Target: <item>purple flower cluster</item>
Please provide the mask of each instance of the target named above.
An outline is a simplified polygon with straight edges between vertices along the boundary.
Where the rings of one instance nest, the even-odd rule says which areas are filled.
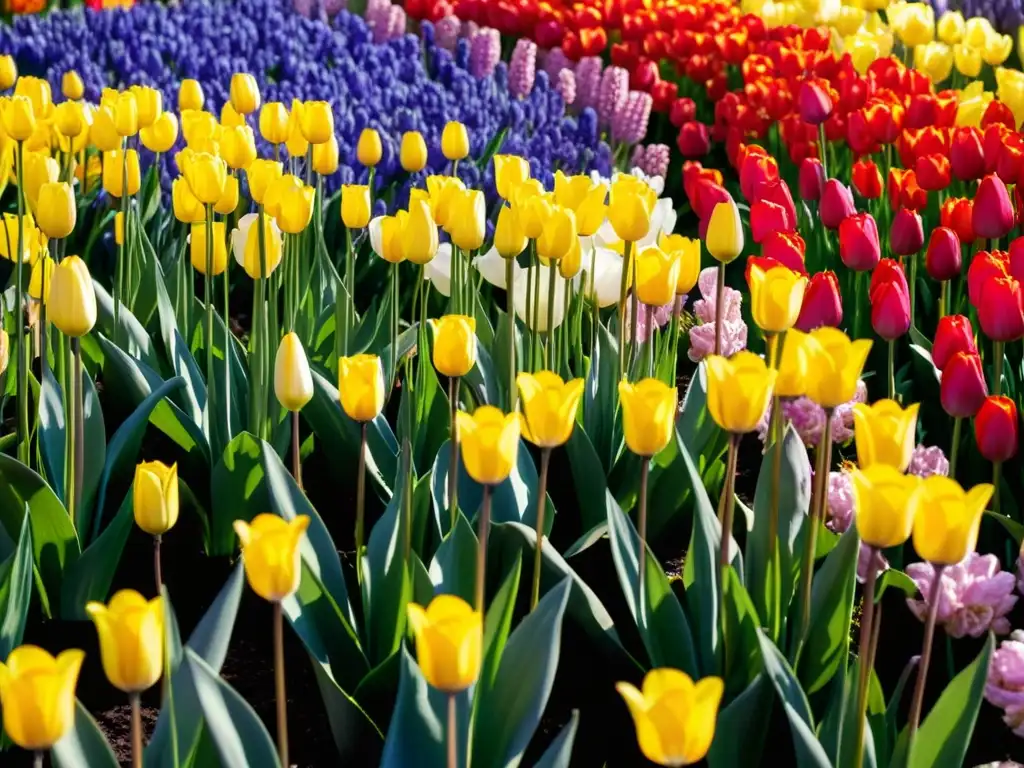
[[[97,103],[102,89],[139,83],[160,89],[168,109],[176,106],[180,80],[195,77],[207,96],[207,108],[219,114],[235,71],[254,74],[264,101],[325,100],[332,104],[341,165],[331,184],[350,183],[367,175],[354,158],[358,137],[366,126],[381,131],[384,153],[376,175],[382,187],[396,181],[421,183],[423,174],[442,171],[448,165],[440,150],[440,134],[448,120],[459,120],[468,126],[472,156],[479,157],[493,137],[505,130],[502,152],[529,157],[533,174],[551,187],[554,170],[611,172],[611,151],[598,137],[596,114],[591,111],[567,117],[562,98],[543,72],[538,73],[530,93],[520,100],[509,93],[507,67],[498,61],[501,41],[481,30],[457,39],[452,52],[439,45],[432,24],[421,25],[421,38],[403,33],[382,44],[374,43],[375,31],[361,18],[339,9],[340,0],[310,4],[311,19],[297,12],[285,0],[231,0],[214,3],[185,0],[179,6],[143,3],[130,10],[90,11],[77,8],[41,16],[20,16],[9,26],[0,26],[0,50],[13,54],[22,73],[46,77],[58,94],[63,73],[74,68],[84,78],[86,99]],[[399,165],[399,145],[403,131],[422,131],[430,150],[427,169],[410,180]],[[495,195],[492,168],[466,162],[458,167],[463,181]],[[392,38],[391,17],[400,7],[383,0],[377,13],[388,15],[388,38]],[[165,180],[176,173],[168,152]],[[260,140],[260,153],[268,157],[271,148]],[[471,70],[492,73],[476,78]],[[442,42],[450,45],[450,29]]]
[[[1004,711],[1003,718],[1004,722],[1017,736],[1024,737],[1024,632],[1018,631],[1013,632],[1010,639],[1003,641],[992,657],[984,692],[985,697],[990,703]]]
[[[1016,582],[1015,575],[1001,570],[998,558],[994,555],[981,555],[973,551],[961,563],[943,568],[938,595],[937,623],[943,626],[950,637],[959,638],[966,636],[979,637],[990,630],[1003,635],[1010,633],[1010,626],[1007,615],[1019,599],[1013,594]],[[908,565],[906,572],[916,584],[922,596],[921,600],[907,599],[908,606],[918,618],[924,621],[929,609],[928,601],[935,574],[934,568],[929,562]]]
[[[1002,33],[1016,35],[1018,29],[1024,22],[1024,6],[1020,0],[964,0],[952,3],[947,0],[930,0],[937,17],[948,10],[960,10],[964,17],[968,19],[978,16],[987,18],[996,30]]]

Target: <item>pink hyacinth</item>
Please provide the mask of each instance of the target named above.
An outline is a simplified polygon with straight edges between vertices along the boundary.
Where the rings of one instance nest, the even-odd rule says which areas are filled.
[[[649,176],[654,176],[667,177],[670,157],[670,150],[668,146],[664,144],[651,144],[646,147],[644,166],[644,172]]]
[[[1017,588],[1021,595],[1024,595],[1024,544],[1022,544],[1022,548],[1017,561]]]
[[[448,15],[436,22],[435,27],[435,37],[436,43],[439,47],[449,51],[454,51],[458,40],[462,25],[460,19],[453,15]]]
[[[937,446],[931,446],[917,445],[913,452],[908,470],[908,474],[924,477],[935,475],[948,476],[949,470],[949,463],[942,449]]]
[[[555,82],[562,71],[566,69],[572,69],[572,63],[560,48],[554,48],[543,55],[543,69],[548,75],[551,82]]]
[[[648,313],[646,304],[638,303],[637,336],[640,342],[644,343],[650,338],[652,330],[648,324]],[[661,328],[670,322],[674,309],[674,302],[663,306],[655,307],[652,316],[654,327]],[[627,338],[631,338],[632,330],[632,298],[627,297],[625,317],[625,329]]]
[[[698,287],[703,298],[695,302],[693,309],[701,324],[691,328],[689,332],[690,341],[689,358],[696,363],[714,352],[715,340],[715,320],[717,267],[710,267],[702,270],[698,279]],[[746,348],[748,330],[741,313],[742,293],[726,286],[724,293],[722,341],[722,354],[728,356]]]
[[[600,123],[604,127],[612,127],[615,120],[625,105],[629,94],[629,76],[626,69],[619,67],[612,66],[605,69],[601,77],[597,109]]]
[[[500,60],[501,50],[500,34],[495,28],[483,27],[472,37],[469,62],[469,68],[472,75],[478,79],[491,76]]]
[[[1003,641],[993,655],[989,667],[984,694],[989,703],[1003,710],[1003,721],[1017,736],[1024,737],[1024,633],[1019,630],[1012,633],[1011,639]]]
[[[367,0],[364,17],[368,27],[373,31],[374,42],[378,44],[384,42],[387,38],[390,15],[391,4],[390,0]]]
[[[630,91],[623,106],[616,112],[611,125],[613,138],[632,144],[641,141],[646,134],[653,102],[650,94],[639,91]]]
[[[509,67],[509,90],[512,95],[522,98],[528,95],[533,89],[536,73],[537,46],[532,40],[522,38],[517,41],[511,57]]]
[[[570,106],[576,101],[576,79],[572,69],[562,69],[558,74],[555,83],[555,89],[561,97],[566,107]]]
[[[1001,571],[996,555],[972,553],[959,563],[945,568],[941,576],[937,623],[943,625],[950,636],[957,638],[967,635],[979,637],[991,629],[997,634],[1007,634],[1011,628],[1006,616],[1017,601],[1014,591],[1015,579],[1013,574]],[[934,577],[934,567],[929,563],[914,563],[905,569],[923,596],[921,600],[907,599],[908,606],[919,619],[925,621],[928,610],[928,600]]]
[[[628,169],[631,171],[635,169],[638,169],[646,173],[645,168],[645,151],[643,145],[636,145],[633,150],[628,165]]]
[[[333,17],[347,8],[347,0],[323,0],[322,6],[328,17]]]
[[[576,105],[580,110],[590,107],[598,110],[602,76],[603,64],[599,56],[583,57],[576,65],[575,72],[577,91]]]
[[[841,534],[846,532],[854,520],[854,504],[852,484],[849,473],[841,471],[829,472],[829,484],[827,500],[827,518],[824,526],[834,533]],[[862,583],[866,581],[870,569],[873,565],[877,576],[889,568],[888,561],[880,551],[872,551],[871,546],[861,543],[858,555],[857,578]]]
[[[403,7],[396,4],[391,6],[389,11],[387,33],[387,40],[393,40],[402,37],[405,33],[407,25],[407,18],[406,13]]]
[[[782,406],[783,418],[785,422],[791,423],[804,444],[811,447],[817,446],[821,439],[825,424],[825,413],[823,408],[806,397],[783,399]],[[853,407],[858,403],[867,402],[867,389],[865,383],[859,380],[852,400],[839,406],[834,410],[831,422],[831,439],[834,444],[843,444],[853,438]],[[770,419],[770,407],[758,426],[758,434],[762,442],[766,440]]]

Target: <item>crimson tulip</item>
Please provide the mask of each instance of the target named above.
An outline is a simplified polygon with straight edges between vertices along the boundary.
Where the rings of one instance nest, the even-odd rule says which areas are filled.
[[[957,352],[951,357],[942,371],[940,386],[940,402],[946,413],[955,418],[971,418],[978,412],[988,393],[982,369],[981,359],[979,355],[965,352]]]
[[[915,166],[916,176],[919,186],[926,191],[937,191],[946,189],[951,181],[951,165],[948,157],[940,154],[928,154],[917,157]]]
[[[696,114],[696,105],[692,98],[686,97],[680,97],[673,101],[669,111],[670,121],[672,125],[678,128],[688,122],[695,120]]]
[[[825,184],[820,200],[819,213],[822,223],[827,227],[834,230],[838,228],[843,219],[856,212],[851,190],[836,179],[829,179]]]
[[[1024,337],[1024,298],[1019,281],[1012,277],[990,277],[982,284],[980,305],[978,307],[978,318],[982,333],[992,340],[999,342],[1015,341]]]
[[[807,332],[819,327],[826,326],[837,327],[842,323],[843,315],[842,299],[836,274],[831,271],[817,273],[811,277],[806,288],[800,314],[795,326],[799,330]]]
[[[825,174],[821,161],[815,157],[806,157],[800,162],[799,173],[799,191],[801,199],[805,201],[818,201],[821,197],[825,183]]]
[[[956,233],[961,245],[968,246],[973,244],[976,238],[973,228],[973,202],[968,198],[947,198],[942,205],[940,213],[940,220],[941,226],[950,228]]]
[[[962,315],[949,315],[939,318],[931,351],[933,364],[942,372],[954,355],[961,352],[972,355],[977,355],[978,351],[975,344],[973,330],[969,319]]]
[[[978,129],[971,126],[964,126],[953,129],[950,152],[950,163],[953,176],[962,181],[970,181],[979,179],[985,174],[985,158],[981,134]]]
[[[910,301],[905,278],[876,283],[873,278],[870,296],[872,326],[876,334],[889,342],[909,332],[911,320],[910,311]]]
[[[924,243],[923,225],[921,217],[911,209],[901,208],[896,213],[893,219],[890,231],[890,247],[893,253],[899,256],[907,256],[919,253]]]
[[[805,122],[816,126],[825,122],[833,112],[833,102],[827,82],[823,82],[816,79],[807,79],[802,83],[799,93],[799,108],[801,119]]]
[[[981,301],[981,289],[989,279],[1008,276],[1008,257],[1001,251],[990,252],[982,251],[975,254],[968,268],[967,281],[969,302],[973,307],[978,308]]]
[[[950,280],[959,275],[962,265],[960,240],[952,229],[940,226],[934,229],[929,239],[926,255],[925,266],[930,277],[940,282]]]
[[[760,244],[770,233],[778,231],[788,231],[785,210],[779,205],[765,200],[761,200],[752,204],[750,208],[750,225],[754,242]]]
[[[777,231],[769,234],[761,243],[761,255],[766,258],[770,258],[794,271],[804,275],[807,274],[804,261],[806,248],[805,240],[798,233]]]
[[[691,121],[681,125],[676,141],[678,149],[684,158],[694,158],[706,155],[710,149],[710,138],[707,125],[696,121]]]
[[[869,200],[879,198],[883,191],[883,184],[881,174],[875,163],[869,159],[861,159],[854,163],[852,170],[851,179],[854,190],[862,197]]]
[[[1018,237],[1010,243],[1008,262],[1008,268],[1009,274],[1019,281],[1024,281],[1024,237]]]
[[[879,263],[881,252],[878,229],[874,217],[869,213],[855,213],[843,220],[839,227],[840,258],[845,266],[856,271],[870,271]]]
[[[1013,400],[1005,396],[993,396],[986,397],[975,416],[975,436],[979,451],[984,458],[991,462],[1004,462],[1016,455],[1019,443],[1017,408]]]
[[[763,201],[771,202],[782,207],[785,214],[786,223],[785,227],[787,231],[795,230],[797,223],[796,208],[788,186],[785,180],[780,179],[772,181],[765,181],[757,183],[754,188],[754,196],[750,202]]]
[[[982,179],[975,194],[972,216],[973,229],[978,237],[994,240],[1007,236],[1014,226],[1014,212],[1006,186],[999,176],[990,173]]]

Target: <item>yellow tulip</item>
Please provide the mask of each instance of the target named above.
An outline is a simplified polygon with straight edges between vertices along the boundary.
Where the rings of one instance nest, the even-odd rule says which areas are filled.
[[[742,224],[737,206],[733,200],[718,203],[713,210],[707,227],[705,241],[708,252],[715,259],[723,264],[730,263],[742,253],[744,245],[744,237]]]
[[[126,589],[115,593],[108,605],[98,602],[88,602],[86,610],[97,628],[104,671],[111,684],[126,693],[136,694],[150,688],[162,675],[164,642],[162,597],[158,596],[147,602],[143,596],[134,590]]]
[[[944,43],[951,46],[962,41],[965,33],[965,21],[963,15],[958,11],[946,11],[939,19],[937,23],[936,30],[939,39]]]
[[[922,480],[910,503],[913,507],[913,547],[921,558],[930,562],[943,565],[952,565],[959,562],[975,550],[982,516],[986,506],[995,491],[992,484],[979,484],[966,492],[955,480],[939,475],[933,475]]]
[[[375,129],[369,128],[364,128],[361,133],[357,145],[357,159],[364,167],[374,167],[380,162],[383,152],[381,139],[379,134]]]
[[[897,34],[906,46],[911,48],[929,43],[933,40],[935,29],[934,11],[931,6],[921,2],[906,4],[903,9],[891,23]]]
[[[983,16],[977,16],[969,19],[965,22],[963,38],[963,42],[971,47],[979,50],[983,48],[990,37],[996,33],[988,19]]]
[[[266,211],[275,218],[282,231],[291,234],[299,234],[309,225],[312,216],[315,193],[313,187],[303,184],[299,178],[289,174],[278,179],[267,192],[265,202]]]
[[[234,108],[229,100],[225,102],[222,108],[220,116],[220,122],[223,128],[231,128],[243,126],[247,124],[245,116],[238,113]]]
[[[282,339],[277,351],[275,362],[274,387],[277,400],[286,410],[294,412],[300,411],[313,397],[313,383],[307,357],[298,335],[294,332],[288,332]]]
[[[775,266],[766,271],[754,264],[749,270],[749,285],[751,293],[751,310],[754,321],[765,333],[780,333],[789,329],[795,324],[800,312],[807,283],[807,278],[784,266]]]
[[[427,147],[422,134],[417,131],[406,131],[402,137],[400,151],[400,162],[403,169],[411,173],[423,170],[427,162]]]
[[[575,216],[571,209],[559,205],[555,205],[550,208],[550,213],[537,240],[537,253],[542,258],[556,261],[561,259],[570,253],[574,246],[578,247],[578,240]]]
[[[221,133],[220,145],[221,155],[228,167],[235,170],[247,168],[257,155],[252,128],[246,125],[229,128],[224,128]]]
[[[288,135],[288,128],[289,112],[282,102],[269,102],[262,106],[259,116],[259,127],[261,135],[265,140],[273,144],[280,144],[286,142]]]
[[[509,202],[514,191],[521,183],[530,178],[531,171],[528,160],[520,156],[508,155],[493,155],[495,181],[498,195]]]
[[[671,440],[674,433],[678,398],[677,388],[669,386],[657,379],[647,378],[634,384],[624,380],[619,383],[618,388],[622,409],[623,430],[626,444],[633,453],[643,457],[653,456],[665,448]]]
[[[328,141],[323,143],[314,145],[312,155],[312,166],[314,171],[323,176],[328,176],[334,174],[337,170],[339,166],[339,149],[336,138],[332,134]]]
[[[901,545],[911,536],[914,520],[915,505],[911,501],[922,479],[912,475],[905,475],[898,469],[886,464],[875,464],[865,469],[855,469],[850,476],[858,532],[864,544],[881,549]]]
[[[591,184],[584,197],[571,206],[576,216],[578,234],[587,237],[594,235],[602,225],[607,215],[608,208],[606,202],[609,187],[605,184]],[[590,177],[584,177],[588,182]],[[556,200],[558,195],[556,190]]]
[[[122,211],[118,211],[115,215],[114,220],[114,231],[115,243],[119,246],[124,245],[124,214]]]
[[[187,145],[198,150],[212,141],[215,142],[219,139],[221,127],[210,113],[197,110],[182,110],[181,115],[181,130]]]
[[[408,216],[405,220],[401,235],[402,252],[409,261],[419,265],[427,264],[433,259],[439,246],[437,227],[431,215],[429,205],[421,200],[410,200]]]
[[[452,200],[452,207],[449,217],[449,226],[448,230],[453,244],[464,251],[476,250],[482,246],[486,235],[486,205],[483,192],[479,190],[467,190]]]
[[[18,227],[19,229],[18,218],[16,214],[3,214],[0,230],[0,256],[11,261],[17,261],[19,248]],[[34,262],[37,257],[40,246],[41,235],[30,212],[26,212],[23,225],[24,229],[24,246],[20,257],[23,262]]]
[[[386,395],[383,367],[379,356],[370,354],[360,354],[339,359],[339,394],[342,407],[349,418],[359,422],[367,422],[376,418],[382,411]]]
[[[770,402],[776,377],[776,371],[770,369],[761,357],[744,349],[728,359],[717,355],[707,356],[707,404],[712,417],[721,428],[734,434],[742,434],[755,430]]]
[[[653,189],[644,182],[629,175],[620,175],[612,182],[609,195],[608,217],[616,235],[623,241],[637,241],[648,235],[652,215],[658,197]]]
[[[433,598],[426,609],[415,603],[408,603],[407,608],[409,624],[415,636],[418,665],[424,677],[431,686],[445,693],[454,694],[466,689],[476,682],[481,669],[483,634],[483,615],[459,597],[442,593]]]
[[[31,101],[34,114],[37,120],[47,120],[50,116],[53,108],[51,87],[47,79],[28,76],[21,76],[14,85],[14,96],[25,96]]]
[[[31,751],[50,749],[72,728],[75,718],[75,689],[85,653],[80,650],[65,650],[55,658],[43,649],[30,645],[22,645],[11,652],[5,663],[0,663],[0,705],[2,705],[4,729],[13,742],[23,749]]]
[[[70,184],[63,182],[46,182],[39,188],[36,220],[40,229],[48,238],[64,238],[71,234],[75,227],[77,218],[77,212],[74,193]]]
[[[934,41],[914,49],[914,68],[927,75],[933,83],[941,83],[950,76],[954,65],[954,54],[951,47],[943,43]]]
[[[528,239],[512,210],[508,205],[501,205],[497,219],[494,236],[494,247],[502,258],[513,259],[519,256],[525,249],[528,243]]]
[[[453,210],[467,191],[463,182],[456,177],[445,175],[431,175],[426,178],[426,193],[424,197],[422,189],[412,189],[410,194],[428,202],[434,220],[437,225],[447,229],[453,217]]]
[[[84,109],[81,103],[74,101],[65,101],[54,108],[54,124],[62,136],[73,139],[81,135],[87,126]]]
[[[12,55],[2,55],[0,58],[0,91],[7,90],[13,86],[17,79],[17,66]]]
[[[268,190],[283,174],[283,166],[281,162],[264,159],[255,159],[246,170],[246,174],[251,197],[258,204],[263,204]]]
[[[111,108],[102,106],[93,113],[90,131],[90,140],[98,151],[105,153],[117,150],[121,147],[121,138],[117,132],[114,121],[114,114]]]
[[[67,256],[55,268],[47,304],[48,318],[57,328],[67,336],[80,337],[88,333],[95,326],[97,311],[95,293],[88,267],[78,256]]]
[[[326,143],[334,134],[334,120],[331,105],[325,101],[309,101],[304,103],[301,118],[301,130],[304,137],[309,143],[314,145]]]
[[[282,260],[282,235],[273,218],[265,215],[263,227],[264,240],[265,274],[262,272],[260,255],[259,230],[258,221],[248,228],[243,250],[243,267],[248,276],[253,279],[271,276]]]
[[[675,290],[676,295],[685,295],[696,285],[699,276],[701,251],[700,246],[700,241],[675,234],[663,234],[659,237],[658,246],[667,253],[674,254],[679,262],[679,272]]]
[[[360,229],[367,226],[370,220],[370,200],[369,187],[364,185],[343,185],[341,189],[341,217],[346,227],[350,229]]]
[[[307,152],[309,146],[309,142],[302,133],[302,115],[304,104],[297,99],[293,99],[289,114],[288,137],[285,142],[289,155],[293,158],[304,158]]]
[[[240,542],[247,581],[255,593],[269,602],[279,602],[291,596],[298,588],[301,576],[300,545],[311,519],[306,515],[298,515],[289,522],[273,514],[260,513],[249,524],[242,520],[236,520],[233,525]]]
[[[539,239],[552,216],[554,206],[553,195],[544,192],[539,182],[531,179],[522,183],[514,190],[511,202],[513,214],[527,237],[534,240]]]
[[[807,339],[808,363],[807,396],[826,409],[832,409],[853,399],[856,392],[856,387],[872,344],[871,340],[863,339],[851,341],[847,335],[837,329],[825,326],[812,331]]]
[[[447,160],[454,161],[461,160],[468,156],[470,149],[469,138],[466,126],[460,122],[450,120],[443,129],[441,142],[442,152]]]
[[[782,397],[802,397],[806,392],[809,366],[808,343],[808,335],[794,328],[786,332],[782,346],[781,356],[777,364],[777,374],[775,384],[775,395]]]
[[[235,73],[232,77],[230,84],[230,101],[235,110],[240,114],[247,115],[256,111],[260,105],[260,94],[255,78],[249,73]]]
[[[45,251],[43,256],[36,259],[32,266],[28,290],[30,297],[37,300],[47,301],[52,287],[52,278],[56,263]]]
[[[212,266],[212,272],[207,275],[207,261],[206,222],[191,224],[190,245],[190,256],[192,265],[200,274],[210,276],[220,275],[227,268],[226,227],[225,222],[221,221],[212,223],[213,233]]]
[[[993,34],[986,41],[985,45],[982,49],[982,57],[985,62],[993,67],[1001,65],[1009,56],[1013,49],[1013,38],[1008,35]]]
[[[41,152],[29,152],[24,154],[24,192],[30,208],[38,217],[38,200],[40,190],[44,184],[53,183],[58,180],[60,169],[57,161],[47,153]]]
[[[153,123],[140,130],[140,137],[144,146],[152,152],[161,153],[166,153],[173,147],[178,137],[178,120],[172,112],[162,112]]]
[[[8,368],[10,356],[10,341],[9,334],[0,328],[0,374],[3,374]]]
[[[136,468],[133,487],[133,501],[134,519],[139,528],[152,536],[161,536],[172,528],[178,519],[179,505],[178,473],[176,463],[169,466],[159,461],[139,462]]]
[[[22,141],[29,139],[36,129],[36,117],[31,100],[25,96],[13,96],[0,103],[0,121],[2,121],[4,131],[11,140]]]
[[[397,264],[405,260],[405,256],[402,246],[402,232],[407,214],[400,210],[395,216],[384,216],[376,217],[369,222],[369,232],[372,251],[389,263]]]
[[[193,194],[184,177],[178,177],[172,181],[172,203],[174,215],[178,221],[185,223],[193,223],[205,220],[205,214],[203,206]]]
[[[222,196],[214,206],[214,212],[225,216],[235,211],[238,206],[240,193],[239,184],[239,180],[236,176],[230,175],[226,177]]]
[[[582,249],[580,243],[580,238],[576,237],[572,241],[570,249],[567,254],[557,261],[559,274],[566,280],[570,280],[576,277],[582,269]]]
[[[143,86],[132,86],[131,91],[137,104],[137,116],[139,128],[144,128],[152,125],[163,113],[162,93],[154,88]]]
[[[201,203],[210,205],[214,204],[221,198],[227,174],[227,167],[225,161],[221,158],[205,152],[196,152],[182,170],[186,180],[193,194]]]
[[[428,322],[433,332],[434,343],[433,352],[433,363],[438,372],[447,377],[461,377],[467,375],[474,366],[477,358],[477,338],[475,334],[476,324],[475,318],[462,315],[446,315],[437,320],[431,318]]]
[[[636,290],[639,301],[649,306],[662,306],[674,301],[679,278],[680,260],[677,252],[666,252],[656,246],[651,246],[640,252],[636,259]]]
[[[129,91],[119,93],[113,111],[115,129],[120,137],[127,137],[134,136],[138,131],[140,123],[138,105],[134,94]]]
[[[883,399],[870,406],[862,403],[855,405],[853,410],[858,461],[860,468],[866,469],[876,464],[884,464],[894,467],[901,472],[905,472],[909,466],[916,441],[916,427],[919,404],[915,403],[904,409],[894,400]]]
[[[581,377],[565,383],[557,374],[550,371],[541,371],[536,374],[524,373],[518,374],[516,381],[522,400],[523,416],[521,427],[523,436],[530,442],[542,448],[553,448],[565,444],[571,436],[584,387],[584,381]]]
[[[200,83],[194,79],[184,79],[180,85],[178,95],[178,105],[179,111],[192,110],[202,110],[205,102],[205,97]]]
[[[626,702],[635,725],[640,749],[649,760],[661,766],[683,766],[699,762],[705,757],[713,741],[719,705],[724,691],[724,681],[718,677],[707,677],[696,683],[685,673],[671,668],[658,668],[647,672],[640,690],[626,682],[617,683],[616,689]]]
[[[520,434],[520,422],[517,414],[505,414],[499,409],[490,405],[482,405],[471,415],[461,411],[457,413],[457,431],[464,465],[469,476],[478,483],[486,485],[498,485],[508,478],[516,464]]]
[[[591,189],[598,185],[587,175],[580,175],[568,176],[560,170],[556,170],[554,178],[554,192],[555,202],[559,205],[567,207],[575,211],[578,206],[585,200]]]
[[[855,34],[861,27],[865,18],[865,11],[863,8],[850,6],[840,6],[836,15],[832,20],[831,24],[840,36],[844,37]]]

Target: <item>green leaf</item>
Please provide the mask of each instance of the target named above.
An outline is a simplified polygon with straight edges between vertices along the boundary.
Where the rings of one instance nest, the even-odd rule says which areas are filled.
[[[1024,525],[1008,516],[991,510],[986,510],[984,514],[998,522],[1010,535],[1013,538],[1015,545],[1019,546],[1024,539]]]
[[[466,517],[460,511],[454,530],[447,535],[441,543],[431,563],[429,571],[431,581],[437,594],[454,594],[472,604],[474,597],[478,540]]]
[[[476,364],[462,380],[470,389],[478,404],[492,404],[500,407],[502,403],[502,387],[498,380],[497,373],[487,348],[478,343]]]
[[[43,372],[40,392],[37,435],[39,448],[42,461],[41,470],[60,501],[64,504],[64,480],[66,433],[63,396],[59,385],[47,367]]]
[[[572,750],[579,723],[579,710],[574,709],[571,714],[569,722],[564,726],[535,765],[534,768],[569,768]]]
[[[483,663],[474,698],[474,710],[484,700],[494,683],[511,628],[512,618],[518,593],[522,568],[521,552],[514,559],[498,591],[494,596],[487,610],[484,624]]]
[[[338,759],[344,762],[367,758],[367,750],[366,741],[372,741],[374,749],[379,749],[384,737],[376,724],[355,698],[342,690],[331,674],[328,668],[310,657],[317,683],[325,708],[333,740],[338,751]],[[394,695],[395,690],[393,686],[389,692]]]
[[[236,538],[232,523],[239,519],[249,522],[256,514],[269,510],[270,501],[268,496],[262,459],[263,448],[262,441],[247,432],[240,432],[225,449],[223,455],[214,467],[211,476],[211,526],[209,556],[230,556],[236,549]]]
[[[83,471],[82,509],[91,509],[97,493],[107,454],[107,443],[106,430],[103,413],[93,379],[87,372],[83,371],[83,410],[85,441],[85,451]]]
[[[719,438],[722,433],[721,428],[714,422],[707,407],[707,380],[706,363],[700,363],[695,371],[683,400],[681,415],[677,423],[677,431],[682,437],[685,445],[691,457],[698,457],[703,455],[706,448]]]
[[[541,719],[554,683],[560,651],[562,620],[569,597],[571,582],[566,578],[541,599],[534,611],[526,616],[510,637],[504,651],[495,681],[474,722],[473,764],[488,766],[518,766]]]
[[[140,360],[153,370],[157,370],[159,365],[152,339],[138,319],[122,304],[119,310],[119,329],[115,332],[114,324],[114,303],[106,288],[97,280],[93,279],[97,308],[97,324],[107,338],[116,340],[119,347],[130,356]]]
[[[767,676],[761,672],[747,688],[719,713],[713,741],[707,757],[710,768],[734,768],[740,765],[759,765],[770,717],[772,686]]]
[[[68,731],[53,747],[50,753],[56,768],[81,768],[86,765],[90,768],[119,768],[119,764],[111,748],[99,727],[82,703],[76,699],[74,723]]]
[[[751,599],[733,568],[729,567],[726,574],[724,594],[724,606],[727,628],[723,638],[724,643],[725,667],[728,673],[726,681],[727,690],[744,691],[762,671],[759,646],[756,631],[759,627],[759,620]]]
[[[798,671],[809,695],[820,690],[832,677],[848,654],[849,642],[849,629],[852,619],[853,606],[860,541],[854,526],[842,536],[838,545],[829,554],[814,577],[811,598],[811,619],[806,640],[800,653]]]
[[[254,710],[201,656],[187,647],[184,651],[184,663],[198,696],[198,703],[221,760],[221,765],[227,768],[273,768],[280,765],[274,743]]]
[[[0,659],[7,659],[11,651],[21,644],[31,602],[33,571],[31,524],[22,523],[16,550],[0,567],[0,638]],[[29,510],[25,509],[25,518],[29,517]]]
[[[906,573],[898,569],[892,568],[888,568],[879,579],[876,589],[874,603],[879,603],[885,591],[890,588],[898,589],[903,592],[906,597],[914,597],[917,593],[917,585]]]
[[[565,447],[572,475],[574,488],[577,496],[581,519],[581,527],[585,530],[593,530],[596,526],[606,523],[605,516],[601,514],[605,506],[605,497],[607,493],[606,472],[587,433],[577,426],[573,430]]]
[[[617,374],[618,356],[616,342],[606,327],[598,322],[596,330],[598,342],[591,351],[591,361],[585,384],[584,419],[584,428],[604,469],[602,476],[610,472],[618,446],[614,438],[617,403]]]
[[[433,365],[426,365],[423,372],[424,388],[422,392],[413,393],[411,389],[402,389],[403,402],[408,394],[414,398],[417,409],[414,450],[415,465],[418,474],[425,474],[450,432],[450,409],[449,400],[439,383]]]

